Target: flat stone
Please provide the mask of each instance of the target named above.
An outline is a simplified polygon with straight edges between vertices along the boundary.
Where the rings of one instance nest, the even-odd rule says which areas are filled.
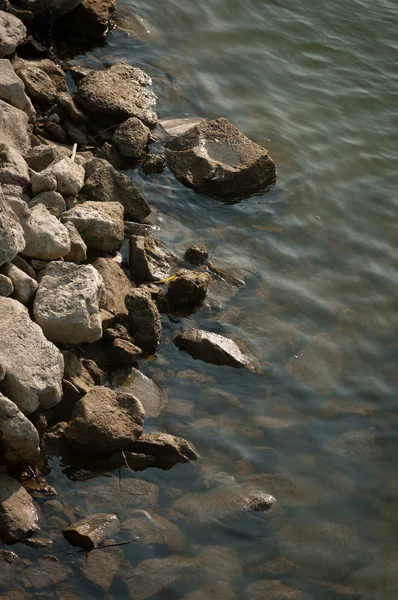
[[[12,263],[6,263],[0,267],[0,273],[9,278],[13,285],[13,297],[23,304],[28,305],[34,297],[38,288],[38,282]]]
[[[185,463],[197,460],[199,456],[190,444],[183,438],[164,433],[150,433],[144,434],[130,445],[130,449],[134,452],[147,454],[155,457],[157,460],[154,466],[167,470],[178,463]]]
[[[126,297],[135,290],[133,285],[123,270],[113,259],[101,257],[94,261],[93,265],[103,278],[105,292],[101,302],[101,307],[114,315],[119,319],[126,319],[128,312],[126,305]]]
[[[40,442],[38,432],[34,426],[18,408],[16,404],[4,396],[0,392],[0,438],[3,450],[3,455],[7,464],[17,467],[22,467],[34,464],[38,461],[40,454]]]
[[[15,16],[0,9],[0,58],[13,54],[17,46],[21,44],[25,39],[27,34],[26,28],[22,21]]]
[[[155,304],[148,294],[141,290],[137,289],[132,291],[126,298],[126,306],[128,310],[129,327],[136,343],[142,350],[151,352],[156,350],[160,344],[162,332],[161,318],[158,310]]]
[[[14,289],[11,279],[2,274],[0,274],[0,296],[5,296],[5,297],[9,296],[13,293]]]
[[[171,552],[182,552],[184,547],[184,539],[178,526],[157,514],[146,510],[134,510],[131,515],[123,524],[123,530],[126,530],[131,538],[137,536],[139,537],[136,543],[139,546],[143,546],[151,550],[155,549],[159,546],[165,546]]]
[[[28,117],[26,113],[19,109],[12,106],[0,99],[0,138],[3,143],[10,147],[15,148],[23,156],[31,147],[31,142],[28,133]]]
[[[68,231],[64,225],[52,214],[47,209],[43,204],[38,204],[28,211],[27,217],[23,216],[22,219],[19,214],[21,225],[24,231],[26,245],[22,252],[24,256],[37,258],[47,260],[55,260],[66,256],[70,251],[71,245]]]
[[[36,112],[29,97],[26,94],[24,85],[20,78],[17,76],[8,59],[0,59],[0,99],[25,112],[30,120],[35,120]]]
[[[133,395],[138,398],[144,407],[146,418],[158,418],[163,411],[167,400],[165,392],[160,389],[154,381],[132,366],[124,369],[119,369],[112,372],[111,377],[111,385],[114,390],[123,390]]]
[[[111,142],[122,156],[136,159],[140,156],[147,145],[150,135],[150,130],[140,120],[134,117],[128,119],[115,130],[111,139]]]
[[[9,204],[5,199],[2,191],[0,188],[0,265],[2,265],[13,260],[15,256],[25,248],[25,244],[24,233],[16,214],[14,213]]]
[[[3,473],[0,473],[0,541],[7,543],[14,543],[26,537],[39,530],[38,519],[38,515],[32,499],[22,486],[14,479]]]
[[[119,519],[116,514],[98,514],[74,523],[63,530],[63,537],[72,545],[77,546],[89,550],[102,546],[108,538],[114,534],[120,527]]]
[[[102,251],[109,251],[119,249],[124,239],[123,212],[123,206],[118,202],[95,202],[87,201],[65,212],[62,216],[62,223],[72,222],[75,226],[88,248],[91,248]]]
[[[78,344],[84,342],[93,342],[102,338],[102,324],[99,307],[100,300],[103,293],[103,285],[102,278],[96,269],[90,265],[77,265],[73,263],[61,262],[50,262],[46,268],[42,277],[35,299],[33,312],[35,321],[41,326],[46,337],[52,341],[60,343]]]
[[[54,586],[67,578],[68,574],[61,564],[58,558],[52,555],[40,556],[33,565],[24,569],[21,575],[21,581],[24,587],[27,588],[41,589]]]

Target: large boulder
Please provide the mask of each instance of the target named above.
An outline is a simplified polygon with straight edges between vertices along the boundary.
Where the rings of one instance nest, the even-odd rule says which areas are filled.
[[[126,319],[128,312],[126,305],[126,297],[134,291],[134,287],[122,269],[113,259],[100,257],[92,264],[102,276],[104,285],[105,292],[101,301],[101,307],[117,317],[119,319]]]
[[[22,252],[24,256],[47,260],[53,260],[61,258],[65,256],[70,252],[71,246],[69,234],[65,226],[52,214],[47,209],[42,203],[35,206],[29,211],[28,207],[19,205],[22,209],[17,213],[24,232],[26,245]],[[15,203],[13,204],[14,210],[18,210]]]
[[[81,236],[88,248],[91,248],[102,251],[109,251],[119,249],[124,239],[123,206],[118,202],[94,202],[88,201],[74,207],[67,211],[62,216],[62,223],[72,222]]]
[[[4,341],[0,346],[0,386],[3,393],[17,405],[24,414],[29,414],[40,408],[44,411],[54,406],[60,401],[62,393],[62,380],[64,364],[62,355],[54,345],[46,339],[40,327],[31,320],[27,309],[19,301],[8,298],[0,297],[0,339]]]
[[[148,293],[143,290],[137,289],[130,293],[126,298],[126,306],[128,310],[128,315],[129,327],[134,338],[136,345],[145,351],[152,352],[156,350],[160,344],[162,333],[161,316],[155,304]]]
[[[83,192],[89,200],[101,202],[119,202],[124,206],[125,220],[141,221],[150,214],[150,209],[145,199],[131,181],[127,175],[120,173],[110,164],[106,160],[98,158],[93,158],[85,163],[86,177]]]
[[[55,20],[59,18],[63,15],[73,10],[83,0],[30,0],[28,5],[29,9],[33,14],[38,16],[42,15],[45,16],[51,14],[52,19]]]
[[[0,473],[0,541],[7,543],[14,543],[23,539],[38,531],[39,527],[38,522],[38,515],[32,499],[23,487],[15,480],[5,474]]]
[[[4,396],[0,392],[0,443],[3,450],[3,458],[8,465],[19,467],[23,466],[32,465],[38,461],[40,454],[40,442],[38,433],[35,427],[19,409],[16,404]],[[0,450],[0,464],[2,459]]]
[[[120,125],[114,132],[111,141],[121,156],[136,159],[141,155],[147,144],[150,136],[150,130],[140,120],[135,117],[132,117]]]
[[[14,148],[23,155],[28,152],[31,147],[31,142],[28,133],[28,124],[29,118],[25,112],[1,100],[0,101],[0,139],[2,143]]]
[[[80,265],[64,262],[50,262],[46,268],[41,279],[39,288],[36,294],[33,312],[35,321],[40,325],[47,338],[54,342],[70,344],[77,344],[85,342],[93,342],[102,338],[102,322],[99,307],[100,300],[103,293],[103,286],[102,277],[92,265]]]
[[[182,183],[200,193],[204,193],[217,199],[234,200],[240,199],[265,190],[274,184],[276,180],[276,170],[275,165],[267,150],[252,142],[224,117],[196,125],[185,133],[170,140],[166,144],[166,160],[168,166]]]
[[[4,100],[13,106],[25,112],[29,119],[35,120],[36,113],[31,101],[25,91],[24,85],[20,78],[17,76],[8,59],[0,59],[0,99]]]
[[[0,187],[0,265],[2,265],[13,260],[14,257],[25,248],[25,242],[23,230],[16,215],[11,208],[8,202],[4,198],[3,193]]]
[[[147,88],[151,83],[150,77],[141,70],[124,63],[117,63],[105,70],[91,72],[78,83],[78,90],[75,96],[76,103],[85,111],[99,117],[111,118],[118,122],[135,116],[149,126],[156,126],[157,116],[153,109],[155,102],[155,97]]]
[[[25,40],[27,32],[26,28],[22,21],[15,16],[0,9],[0,58],[11,55],[15,52],[17,46]]]
[[[141,436],[143,430],[142,426],[145,414],[142,404],[132,395],[121,390],[115,391],[99,386],[94,388],[77,403],[72,415],[72,419],[64,431],[64,435],[74,448],[91,453],[110,453],[129,448],[135,440]]]

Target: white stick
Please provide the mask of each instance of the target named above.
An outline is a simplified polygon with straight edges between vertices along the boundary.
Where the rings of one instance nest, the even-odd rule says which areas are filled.
[[[74,143],[72,150],[71,161],[74,162],[76,154],[77,148],[77,143]]]

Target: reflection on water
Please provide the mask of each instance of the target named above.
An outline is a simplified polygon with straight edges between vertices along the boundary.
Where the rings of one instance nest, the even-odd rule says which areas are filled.
[[[55,540],[53,549],[18,551],[28,562],[22,585],[32,597],[167,599],[336,599],[397,600],[398,590],[396,445],[398,433],[396,393],[398,383],[396,290],[398,261],[396,216],[396,152],[397,146],[396,5],[388,0],[321,3],[311,0],[301,2],[204,0],[195,4],[171,0],[165,3],[123,0],[122,28],[110,34],[107,46],[82,59],[89,65],[125,60],[148,71],[154,79],[161,117],[226,116],[248,136],[268,148],[278,167],[278,188],[230,207],[198,195],[177,183],[170,174],[147,177],[138,171],[130,173],[154,207],[158,236],[180,255],[191,243],[205,240],[212,261],[245,283],[241,286],[225,281],[210,295],[208,305],[189,319],[164,319],[164,342],[155,361],[142,363],[140,368],[168,393],[168,405],[153,426],[192,440],[202,458],[196,465],[179,465],[167,473],[153,469],[140,473],[142,484],[127,472],[108,471],[91,480],[83,474],[68,481],[56,461],[48,482],[60,492],[56,501],[40,500],[44,518],[44,536]],[[116,511],[122,524],[119,540],[134,535],[134,509],[147,510],[154,536],[95,557],[72,552],[59,534],[65,524],[93,512]],[[175,332],[192,325],[246,341],[266,368],[263,376],[195,361],[170,343]],[[137,10],[155,31],[138,39],[129,34],[128,13]],[[247,509],[252,500],[271,493],[277,501],[263,523],[256,512]],[[39,578],[38,556],[52,553],[61,561],[54,574]],[[137,35],[137,19],[131,28]]]

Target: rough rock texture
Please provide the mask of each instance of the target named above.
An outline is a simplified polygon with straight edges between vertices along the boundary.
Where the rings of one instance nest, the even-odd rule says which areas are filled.
[[[132,117],[137,117],[146,124],[150,126],[156,125],[157,117],[153,109],[155,102],[154,95],[147,90],[147,86],[151,84],[151,79],[146,73],[125,63],[118,63],[103,71],[92,71],[78,83],[78,90],[75,96],[75,100],[82,109],[94,115],[114,119],[118,121]]]
[[[5,263],[0,269],[0,273],[8,277],[12,282],[14,290],[13,293],[13,297],[23,304],[28,304],[33,299],[38,287],[38,282],[12,263]]]
[[[89,550],[96,548],[104,544],[107,538],[114,533],[120,526],[118,518],[115,514],[98,514],[74,523],[63,530],[63,535],[70,544]]]
[[[169,469],[177,463],[184,463],[196,460],[200,457],[193,448],[185,439],[168,434],[167,433],[153,433],[143,434],[140,438],[130,445],[130,449],[134,452],[147,454],[153,456],[157,459],[154,466],[164,469]]]
[[[8,59],[0,59],[0,98],[15,107],[23,111],[27,114],[28,118],[34,120],[36,115],[36,112],[29,97],[26,94],[24,85],[20,78],[17,76]]]
[[[0,395],[0,439],[3,453],[0,452],[7,464],[12,466],[21,467],[34,464],[39,459],[40,453],[39,445],[40,445],[38,432],[34,426],[18,408],[16,404],[1,394]]]
[[[209,256],[208,252],[204,247],[197,245],[192,244],[185,252],[184,255],[184,260],[192,264],[197,265],[201,265],[205,263]]]
[[[103,285],[102,278],[96,269],[90,265],[77,265],[73,263],[61,262],[50,262],[44,272],[35,299],[33,312],[35,321],[40,325],[47,338],[54,342],[74,344],[85,342],[93,342],[102,338],[102,324],[99,307],[99,303],[103,292]]]
[[[30,414],[40,407],[44,410],[51,408],[60,401],[62,391],[61,386],[64,364],[62,355],[54,345],[46,339],[40,327],[31,321],[28,310],[16,300],[8,298],[0,298],[0,339],[7,340],[7,344],[0,344],[0,373],[2,373],[1,389],[8,398],[15,402],[20,410],[26,414]]]
[[[45,59],[41,58],[41,59],[35,61],[35,60],[24,61],[23,65],[34,66],[39,68],[43,71],[49,76],[57,91],[58,92],[68,92],[68,87],[65,73],[61,67],[56,64],[53,60],[49,59]],[[50,0],[51,2],[54,0]]]
[[[0,274],[0,296],[9,296],[13,293],[14,289],[12,282],[9,278],[2,274]]]
[[[0,9],[0,59],[15,52],[16,47],[24,41],[27,33],[26,28],[20,19]]]
[[[147,548],[154,549],[158,546],[166,546],[170,552],[182,552],[184,545],[184,539],[178,527],[173,523],[153,512],[149,512],[145,510],[135,510],[123,524],[123,529],[127,531],[130,537],[139,536],[139,540],[135,544],[142,545]]]
[[[299,590],[286,586],[279,581],[266,579],[252,583],[248,586],[248,597],[252,600],[263,600],[265,597],[268,600],[311,600],[309,595]]]
[[[132,342],[128,340],[122,339],[115,339],[106,349],[107,355],[113,364],[118,366],[123,365],[131,365],[135,364],[137,360],[142,354],[142,350]]]
[[[61,151],[56,146],[41,144],[34,147],[29,150],[24,157],[26,161],[30,168],[36,172],[40,172],[47,168],[53,161],[62,157],[63,155]]]
[[[22,252],[24,256],[37,258],[47,260],[54,260],[66,256],[70,251],[71,245],[68,230],[55,216],[51,214],[43,204],[38,204],[30,210],[28,219],[21,218],[20,221],[24,232],[26,244]]]
[[[166,166],[166,161],[164,156],[160,154],[151,154],[144,157],[142,161],[142,170],[145,174],[149,174],[162,173]]]
[[[119,369],[111,373],[111,385],[114,390],[123,390],[135,396],[142,403],[147,418],[157,418],[162,412],[166,403],[166,397],[164,392],[158,387],[154,381],[142,373],[137,369],[133,367],[123,369]]]
[[[75,226],[71,221],[65,222],[65,226],[68,231],[70,239],[71,244],[71,248],[69,253],[63,259],[68,262],[73,262],[78,264],[85,261],[87,257],[87,246],[83,240],[80,234],[77,230]]]
[[[38,204],[42,204],[46,207],[48,211],[56,217],[59,218],[62,213],[65,212],[66,208],[65,200],[61,194],[55,191],[46,191],[48,192],[43,192],[35,196],[28,204],[29,208],[32,208]]]
[[[37,195],[43,192],[52,191],[56,191],[57,187],[57,181],[55,175],[46,169],[41,172],[37,173],[33,171],[31,173],[31,186],[33,195]]]
[[[21,110],[10,105],[2,100],[0,100],[0,138],[1,142],[16,149],[21,155],[25,155],[31,147],[31,141],[27,131],[28,127],[28,117],[26,113]]]
[[[168,136],[179,136],[184,134],[195,126],[202,124],[205,122],[203,118],[193,117],[187,117],[189,118],[167,119],[163,119],[159,121],[159,124]]]
[[[147,144],[149,139],[150,131],[139,119],[133,117],[128,119],[116,129],[111,139],[111,143],[115,146],[120,155],[129,158],[137,158],[141,155]]]
[[[208,291],[211,279],[209,273],[191,271],[184,269],[180,269],[176,274],[175,279],[170,280],[166,296],[167,301],[171,307],[184,308],[189,308],[199,306],[204,300]]]
[[[0,265],[12,261],[15,256],[25,248],[25,244],[24,233],[17,217],[4,197],[2,190],[0,188]]]
[[[129,263],[131,276],[133,280],[148,282],[158,281],[167,278],[170,273],[170,265],[172,258],[165,245],[149,235],[144,236],[132,235],[130,238],[130,256]]]
[[[258,362],[248,350],[244,347],[242,343],[238,344],[234,341],[221,335],[196,329],[190,329],[178,335],[174,338],[175,344],[181,349],[187,351],[193,358],[202,360],[206,362],[218,365],[226,365],[237,368],[244,367],[255,373],[261,373],[262,369]]]
[[[63,157],[53,162],[43,171],[40,173],[43,175],[48,173],[54,176],[57,182],[57,191],[64,195],[69,195],[73,196],[79,193],[84,184],[85,174],[85,170],[83,166],[71,161],[71,159],[67,157]]]
[[[0,473],[0,541],[7,543],[13,543],[27,537],[39,529],[38,522],[38,514],[31,498],[22,486],[15,480],[5,474]]]
[[[74,207],[62,215],[62,223],[72,222],[81,236],[88,248],[91,248],[102,251],[107,251],[119,249],[124,239],[123,210],[123,206],[118,202],[94,202],[88,201]]]
[[[50,104],[55,102],[57,91],[55,86],[50,78],[45,71],[38,67],[27,64],[18,70],[18,75],[24,83],[26,91],[30,98],[37,103]]]
[[[104,258],[100,257],[92,264],[102,276],[104,284],[105,292],[101,302],[101,307],[113,314],[119,319],[124,319],[128,316],[128,311],[126,307],[126,297],[134,291],[134,287],[120,266],[113,260],[109,258]]]
[[[63,15],[73,10],[82,0],[31,0],[29,3],[29,9],[33,14],[38,16],[43,15],[47,15],[51,13],[54,20],[58,19]]]
[[[133,395],[120,390],[115,392],[105,387],[96,386],[78,402],[72,414],[72,419],[65,430],[64,434],[67,440],[77,449],[92,453],[110,453],[130,447],[133,442],[141,436],[143,420],[145,415],[142,405]]]
[[[255,193],[263,191],[275,183],[276,179],[276,170],[274,162],[270,157],[267,150],[252,142],[225,118],[222,118],[196,125],[185,133],[166,142],[166,160],[168,166],[183,184],[196,190],[218,199],[234,200],[247,197]]]
[[[86,171],[86,178],[83,191],[88,200],[103,202],[120,202],[124,208],[125,218],[134,221],[140,221],[150,214],[150,209],[145,199],[131,181],[127,175],[120,173],[110,164],[106,160],[98,158],[93,158],[85,163],[84,167]]]
[[[59,108],[64,110],[67,112],[70,119],[73,123],[80,124],[87,124],[88,118],[77,106],[73,99],[68,92],[61,92],[57,94],[56,102]]]
[[[134,338],[136,345],[146,352],[155,351],[160,344],[162,332],[161,318],[157,307],[148,294],[144,291],[137,289],[130,293],[126,298],[126,306],[128,310],[129,326]]]
[[[28,165],[17,150],[4,144],[0,144],[0,183],[19,186],[24,190],[29,186],[30,180]]]

